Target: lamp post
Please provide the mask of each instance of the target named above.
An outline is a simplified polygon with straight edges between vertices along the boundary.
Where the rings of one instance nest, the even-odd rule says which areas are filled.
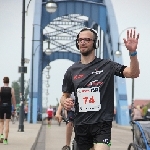
[[[33,43],[32,45],[32,65],[31,69],[32,67],[31,76],[31,95],[30,110],[30,123],[33,123],[33,115],[32,117],[33,111],[33,75],[34,77],[33,73],[34,71],[33,68],[34,70],[33,63],[34,59],[33,59],[36,52],[39,46],[40,46],[42,45],[38,45],[34,51]],[[51,53],[50,46],[50,41],[48,41],[48,47],[45,51],[46,56],[47,55],[51,55],[52,51]],[[46,66],[47,69],[49,70],[51,67],[50,66]],[[49,77],[50,79],[49,75],[49,73],[46,78],[48,79]],[[33,27],[33,32],[34,30],[34,25]]]
[[[50,49],[50,39],[48,42],[48,47],[45,51],[46,56],[47,55],[51,55],[52,51]]]
[[[19,67],[19,73],[21,73],[21,89],[20,100],[21,98],[20,105],[20,113],[19,113],[20,115],[19,120],[19,124],[18,131],[20,132],[24,132],[24,73],[28,72],[27,71],[27,67],[24,66],[24,54],[25,38],[25,0],[23,0],[22,3],[22,42],[21,57],[21,67]]]
[[[120,49],[120,45],[124,43],[120,43],[120,38],[123,32],[129,29],[136,29],[136,27],[129,27],[123,30],[122,31],[119,35],[118,42],[118,48],[115,52],[115,54],[118,58],[119,57],[122,55],[122,51]],[[132,91],[131,100],[132,104],[131,105],[131,109],[133,113],[133,107],[134,109],[133,105],[134,107],[134,78],[132,78],[132,89],[131,93]]]
[[[47,12],[52,13],[54,13],[57,9],[57,5],[53,0],[49,0],[46,4],[46,8]]]
[[[30,121],[28,122],[33,123],[33,115],[32,117],[33,113],[33,75],[34,77],[33,72],[33,62],[34,56],[39,46],[41,46],[41,44],[37,46],[35,50],[34,49],[34,41],[41,41],[39,40],[34,40],[34,34],[35,30],[34,32],[35,25],[42,27],[43,26],[41,26],[37,24],[33,24],[33,28],[32,41],[32,59],[31,64],[32,62],[31,71],[31,93],[30,97],[31,95],[30,109]],[[47,29],[46,31],[48,32]]]
[[[48,94],[49,96],[48,88],[49,86],[48,81],[50,78],[49,72],[51,68],[51,66],[49,65],[46,66],[47,72],[46,78],[47,80],[46,89],[47,87],[46,94],[46,107],[48,110]]]
[[[132,105],[131,109],[133,113],[134,107],[134,78],[132,78],[132,93],[131,98],[132,102],[131,107]]]
[[[32,117],[33,111],[33,65],[34,61],[33,63],[34,48],[33,43],[32,46],[32,65],[31,69],[32,67],[31,78],[32,78],[31,81],[31,95],[30,110],[30,123],[33,123],[33,115]],[[52,13],[56,11],[57,9],[57,5],[53,0],[49,0],[46,4],[46,8],[47,12]],[[45,51],[46,56],[47,55],[50,55],[51,54],[50,45],[50,41],[48,41],[48,47]],[[37,25],[41,27],[40,25],[36,24],[34,24],[33,27],[33,35],[32,40],[33,38],[32,42],[36,41],[34,39],[34,34],[35,30],[34,32],[34,26]]]

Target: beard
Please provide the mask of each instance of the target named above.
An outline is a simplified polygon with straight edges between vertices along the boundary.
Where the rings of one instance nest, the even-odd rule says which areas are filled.
[[[87,56],[91,54],[93,50],[94,49],[89,49],[86,51],[81,51],[80,49],[80,53],[84,56]]]

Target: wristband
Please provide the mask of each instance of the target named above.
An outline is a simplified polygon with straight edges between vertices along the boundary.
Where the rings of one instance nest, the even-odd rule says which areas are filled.
[[[136,56],[137,55],[137,51],[133,51],[135,52],[129,52],[129,56]]]

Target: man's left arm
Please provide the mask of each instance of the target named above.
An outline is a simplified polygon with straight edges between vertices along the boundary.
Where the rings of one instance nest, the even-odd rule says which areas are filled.
[[[129,31],[127,31],[127,39],[124,39],[124,43],[126,47],[129,52],[130,60],[130,66],[125,68],[123,72],[124,77],[129,78],[135,78],[139,77],[140,72],[138,59],[137,58],[137,48],[139,36],[139,35],[138,33],[136,37],[135,34],[135,29],[132,34],[132,29],[129,33]]]
[[[130,63],[130,67],[126,67],[123,72],[124,76],[127,78],[135,78],[139,77],[140,72],[138,58],[137,60],[137,56],[131,56],[130,59],[131,60]]]

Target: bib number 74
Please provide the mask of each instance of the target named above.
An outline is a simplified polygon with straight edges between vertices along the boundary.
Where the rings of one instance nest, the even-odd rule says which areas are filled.
[[[100,96],[99,87],[94,87],[92,88],[81,88],[77,89],[77,93],[79,105],[79,110],[80,112],[95,111],[99,111],[101,107],[100,102]]]

